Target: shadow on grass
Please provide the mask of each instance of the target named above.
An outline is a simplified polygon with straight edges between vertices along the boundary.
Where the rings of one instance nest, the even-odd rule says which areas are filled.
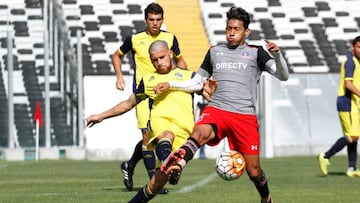
[[[344,172],[329,172],[327,176],[325,175],[318,175],[318,177],[322,177],[335,176],[346,176],[346,173]]]
[[[346,173],[344,172],[329,172],[328,175],[333,176],[346,176]]]

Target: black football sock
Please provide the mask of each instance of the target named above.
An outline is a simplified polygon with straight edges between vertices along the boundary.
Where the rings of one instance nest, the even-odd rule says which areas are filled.
[[[141,160],[143,156],[142,153],[142,140],[141,140],[136,144],[135,149],[130,159],[130,160],[127,161],[129,168],[135,168],[136,164]]]
[[[331,148],[325,153],[324,158],[329,158],[338,152],[346,146],[349,142],[347,138],[346,137],[342,137],[340,138],[339,138]]]
[[[155,153],[152,151],[147,150],[143,149],[142,152],[143,159],[145,167],[148,173],[149,178],[152,179],[150,178],[154,175],[156,166],[156,160]]]
[[[149,190],[148,185],[145,185],[143,188],[138,191],[138,193],[127,203],[145,203],[149,201],[154,197],[155,197],[156,194],[154,194]]]
[[[253,180],[254,183],[256,188],[258,191],[261,197],[265,197],[269,196],[270,193],[269,190],[267,182],[267,179],[264,172],[262,170],[262,174],[261,177],[255,180]]]
[[[348,164],[349,168],[354,168],[352,169],[356,170],[357,154],[357,142],[351,142],[353,143],[349,143],[347,147],[349,148],[347,148],[348,158]]]
[[[170,140],[168,139],[161,139],[158,143],[155,150],[157,156],[163,163],[171,153],[172,149],[172,145]]]
[[[190,137],[189,137],[184,145],[180,147],[184,149],[186,153],[184,157],[184,159],[186,162],[187,163],[192,159],[197,150],[201,147],[200,145],[194,138]]]

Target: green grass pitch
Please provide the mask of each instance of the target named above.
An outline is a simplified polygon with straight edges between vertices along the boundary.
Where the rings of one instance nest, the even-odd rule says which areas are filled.
[[[15,162],[0,161],[0,203],[20,203],[24,202],[45,203],[65,203],[70,202],[83,203],[96,203],[127,202],[137,191],[127,192],[122,183],[122,177],[119,167],[119,161],[75,161],[62,159],[55,161],[48,161],[42,160],[37,162],[33,161]],[[327,203],[331,202],[338,203],[360,202],[360,194],[359,190],[360,178],[350,178],[345,175],[347,167],[347,156],[336,156],[332,158],[328,177],[323,177],[320,172],[316,157],[291,157],[267,159],[262,159],[262,166],[267,174],[271,193],[276,203]],[[159,195],[150,202],[154,203],[175,202],[198,203],[202,202],[211,203],[227,203],[231,202],[250,203],[259,203],[259,198],[255,188],[245,173],[236,181],[224,181],[215,174],[214,167],[215,160],[193,160],[185,169],[178,185],[174,186],[167,184],[167,188],[171,191],[168,195]],[[148,180],[142,161],[135,170],[134,181],[135,190],[143,186]]]

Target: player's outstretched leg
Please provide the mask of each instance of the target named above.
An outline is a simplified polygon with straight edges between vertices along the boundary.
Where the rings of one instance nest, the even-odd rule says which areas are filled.
[[[129,199],[128,203],[145,203],[149,201],[157,195],[153,193],[152,193],[149,187],[147,186],[149,185],[145,185],[144,187],[140,189],[136,195],[130,200]]]
[[[163,172],[167,174],[169,174],[169,183],[173,185],[176,185],[178,182],[181,175],[182,170],[182,166],[178,163],[184,158],[185,154],[186,153],[184,149],[181,148],[177,150],[169,155],[169,156],[162,165],[160,169]]]
[[[172,167],[171,169],[172,166],[176,166],[180,160],[184,158],[186,151],[182,148],[179,149],[171,153],[168,157],[164,162],[160,168],[161,171],[167,174],[171,171]]]
[[[180,177],[182,170],[185,166],[193,157],[197,150],[201,147],[197,140],[191,137],[189,137],[185,143],[177,150],[170,154],[168,158],[165,160],[160,169],[163,173],[169,174],[169,183],[173,185],[177,183]]]

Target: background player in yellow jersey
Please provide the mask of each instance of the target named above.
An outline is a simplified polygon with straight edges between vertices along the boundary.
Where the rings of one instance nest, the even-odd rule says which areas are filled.
[[[187,92],[175,90],[167,92],[158,96],[154,92],[153,88],[159,83],[164,82],[169,80],[184,81],[191,79],[195,73],[191,71],[181,69],[176,67],[172,60],[173,53],[168,47],[166,42],[158,40],[151,44],[149,51],[151,60],[156,70],[156,73],[150,73],[143,76],[133,94],[126,100],[122,101],[110,109],[102,113],[86,117],[87,125],[91,127],[95,124],[100,122],[105,119],[120,115],[130,110],[146,98],[150,98],[150,116],[148,124],[149,136],[148,148],[151,150],[155,149],[156,154],[159,160],[155,175],[151,178],[150,182],[143,187],[129,202],[146,202],[153,198],[163,187],[166,183],[169,176],[159,170],[160,165],[168,156],[172,151],[180,147],[187,139],[194,125],[193,102],[193,95]]]
[[[148,50],[150,44],[156,40],[161,40],[166,41],[174,56],[177,67],[185,69],[187,68],[186,63],[181,54],[177,39],[173,33],[160,30],[163,20],[163,16],[164,12],[162,7],[156,3],[150,3],[145,10],[145,18],[146,30],[138,33],[127,36],[118,50],[116,50],[112,57],[113,66],[117,77],[116,88],[123,91],[125,87],[125,81],[122,74],[122,58],[127,52],[132,52],[134,64],[133,62],[135,72],[133,84],[133,89],[135,89],[139,83],[142,77],[146,74],[156,72],[150,60]],[[150,179],[155,172],[155,156],[153,151],[146,149],[146,145],[148,141],[147,128],[147,123],[149,116],[149,107],[148,98],[136,106],[136,114],[138,121],[138,127],[142,132],[143,139],[139,141],[135,148],[134,152],[129,160],[121,163],[121,169],[123,173],[124,183],[128,190],[133,190],[133,183],[132,178],[134,169],[137,163],[143,158],[145,166],[148,172]],[[164,189],[159,193],[166,194],[169,190]]]
[[[346,175],[350,177],[360,177],[360,170],[356,169],[357,157],[357,144],[360,133],[359,96],[360,98],[360,36],[357,36],[352,42],[352,46],[351,53],[348,55],[346,60],[342,63],[340,71],[340,80],[337,101],[337,108],[343,132],[344,136],[338,139],[328,151],[319,155],[318,159],[321,171],[326,176],[328,173],[328,165],[330,165],[329,159],[347,145],[348,159],[348,168]]]

